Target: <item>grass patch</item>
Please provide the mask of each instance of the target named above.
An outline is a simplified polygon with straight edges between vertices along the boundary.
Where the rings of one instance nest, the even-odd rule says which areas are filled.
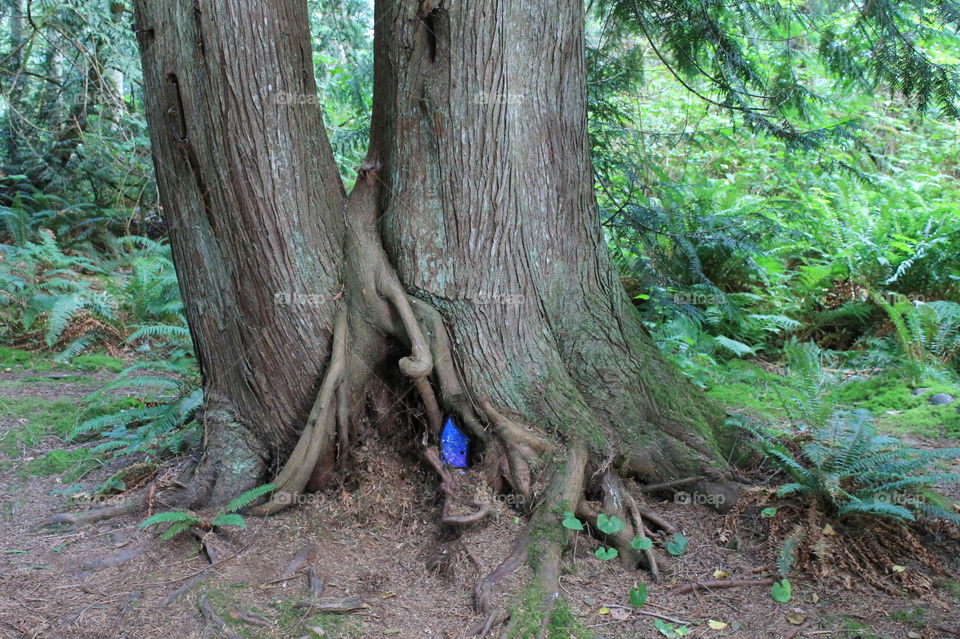
[[[48,354],[38,353],[15,349],[0,347],[0,368],[21,369],[30,369],[40,372],[56,370],[97,371],[106,371],[116,374],[124,369],[125,365],[121,360],[102,353],[94,353],[79,355],[73,358],[68,362],[62,362],[55,359]]]
[[[32,460],[18,469],[17,475],[22,478],[62,474],[65,481],[69,483],[77,480],[90,470],[98,465],[90,451],[84,448],[68,450],[59,449],[51,451],[38,458]]]
[[[125,407],[141,406],[142,402],[132,398],[119,398],[99,406],[85,407],[73,399],[50,399],[29,397],[10,399],[0,398],[0,419],[9,420],[22,420],[20,424],[10,429],[0,437],[0,448],[7,456],[17,456],[25,449],[29,449],[38,445],[48,436],[63,438],[78,424],[87,419],[115,412]]]

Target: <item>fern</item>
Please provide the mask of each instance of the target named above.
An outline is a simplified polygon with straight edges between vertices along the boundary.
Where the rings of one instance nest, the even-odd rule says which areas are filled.
[[[223,512],[228,513],[234,513],[242,509],[262,496],[272,492],[276,487],[272,484],[265,484],[245,492],[232,500],[223,508]]]
[[[211,525],[215,527],[228,526],[234,526],[246,529],[247,527],[245,520],[241,515],[234,513],[223,513],[212,520]]]
[[[938,483],[960,483],[960,474],[927,472],[934,462],[960,457],[960,448],[940,449],[917,449],[908,446],[896,438],[877,434],[867,411],[839,412],[833,414],[826,426],[812,431],[809,440],[800,445],[800,456],[794,455],[781,436],[759,426],[739,419],[729,422],[751,434],[748,444],[787,476],[790,481],[779,488],[778,495],[812,495],[839,517],[855,513],[912,521],[918,516],[937,517],[953,521],[957,518],[944,509],[926,503],[923,492],[934,494],[933,487]]]

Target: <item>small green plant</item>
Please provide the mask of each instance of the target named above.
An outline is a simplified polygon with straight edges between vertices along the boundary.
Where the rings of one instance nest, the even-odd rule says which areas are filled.
[[[789,602],[792,598],[792,587],[789,581],[785,577],[781,581],[773,583],[771,587],[771,596],[776,602],[783,603]]]
[[[242,528],[247,528],[245,520],[238,512],[262,496],[274,490],[275,486],[271,484],[265,484],[245,492],[232,500],[219,511],[208,521],[191,511],[168,511],[157,513],[146,519],[139,525],[142,529],[150,526],[168,524],[160,538],[165,541],[193,528],[208,531],[219,527],[230,526]]]
[[[605,534],[614,534],[620,531],[624,528],[624,524],[622,520],[615,516],[608,516],[605,514],[600,514],[597,519],[597,528]]]
[[[960,474],[936,472],[929,469],[935,461],[960,457],[960,448],[942,449],[919,449],[908,446],[895,437],[879,435],[871,422],[869,411],[858,410],[850,412],[838,411],[832,416],[828,425],[809,434],[799,446],[799,455],[795,456],[784,436],[740,420],[732,421],[752,434],[749,444],[786,475],[789,481],[778,489],[778,496],[809,495],[818,499],[827,512],[839,517],[856,513],[914,522],[918,516],[943,519],[960,525],[960,516],[936,504],[929,496],[935,495],[934,484],[938,482],[960,482]]]
[[[631,547],[637,550],[641,550],[645,551],[651,549],[653,545],[652,539],[644,536],[635,536],[631,541]]]
[[[687,538],[680,533],[675,533],[671,541],[667,542],[665,546],[666,549],[669,554],[675,556],[680,556],[686,551],[687,545]]]
[[[584,530],[584,525],[580,520],[576,518],[573,512],[569,511],[563,512],[564,518],[561,523],[564,528],[575,531],[580,531]]]
[[[643,606],[646,602],[648,595],[648,588],[646,584],[642,583],[638,583],[629,591],[629,601],[632,606],[639,607]]]
[[[618,551],[614,548],[609,548],[602,546],[595,551],[595,556],[599,559],[605,561],[612,560],[618,556]]]
[[[686,636],[689,632],[689,627],[682,625],[675,626],[660,619],[654,619],[653,624],[660,634],[671,639],[673,639]]]

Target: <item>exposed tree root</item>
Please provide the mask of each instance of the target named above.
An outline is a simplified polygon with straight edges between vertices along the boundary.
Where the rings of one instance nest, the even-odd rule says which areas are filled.
[[[198,601],[198,605],[205,624],[201,637],[207,638],[219,635],[227,637],[229,639],[240,639],[239,635],[227,626],[226,622],[215,613],[206,595],[202,595]]]
[[[182,596],[186,594],[196,586],[215,574],[213,568],[208,568],[192,576],[183,584],[170,593],[158,606],[164,608],[168,607]]]
[[[560,596],[559,580],[561,556],[566,542],[559,524],[559,513],[580,499],[585,483],[586,466],[589,458],[586,448],[580,444],[573,444],[564,460],[556,466],[541,504],[534,512],[529,523],[517,541],[511,554],[493,572],[479,580],[475,587],[474,604],[476,611],[485,616],[467,632],[469,637],[490,631],[492,617],[499,613],[490,611],[490,595],[496,584],[528,560],[534,570],[532,586],[535,590],[535,610],[523,611],[522,616],[515,613],[511,616],[506,632],[508,636],[515,625],[520,623],[536,625],[534,637],[547,638],[554,609]]]
[[[62,528],[71,530],[84,525],[122,516],[132,513],[141,508],[143,504],[136,500],[130,500],[118,505],[70,513],[60,513],[36,525],[35,530],[46,528]]]
[[[337,391],[343,380],[346,368],[347,317],[342,310],[338,315],[335,322],[331,360],[321,387],[302,434],[284,466],[273,482],[276,487],[269,501],[251,509],[253,515],[269,515],[289,507],[294,501],[294,497],[306,487],[315,466],[332,441],[337,420]]]
[[[235,551],[230,544],[218,536],[211,530],[205,530],[195,527],[191,527],[190,532],[200,543],[207,557],[211,564],[218,564],[230,556],[235,555]]]
[[[302,601],[294,604],[294,608],[306,609],[310,609],[317,612],[328,614],[347,614],[359,610],[371,608],[359,597],[350,597],[340,600],[327,602],[323,602],[312,600]]]
[[[319,547],[313,544],[308,544],[296,554],[282,571],[261,586],[262,587],[268,586],[277,583],[287,581],[294,577],[297,573],[307,567],[317,558],[319,551]],[[316,572],[312,574],[316,577]]]
[[[312,597],[315,598],[319,598],[323,593],[325,589],[325,585],[313,567],[309,567],[307,571],[308,586]]]

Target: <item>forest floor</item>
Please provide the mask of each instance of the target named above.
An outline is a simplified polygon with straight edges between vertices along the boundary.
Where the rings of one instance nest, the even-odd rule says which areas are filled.
[[[66,530],[37,529],[38,524],[63,510],[83,510],[86,506],[70,503],[68,487],[80,484],[89,490],[105,481],[123,462],[92,463],[62,438],[80,420],[82,399],[112,375],[94,367],[64,372],[9,369],[0,376],[0,636],[14,638],[185,638],[202,636],[205,626],[201,601],[226,622],[225,636],[276,638],[335,637],[460,638],[476,620],[470,601],[477,574],[493,569],[508,553],[523,523],[506,504],[498,503],[491,517],[456,540],[448,538],[439,523],[440,502],[434,474],[415,461],[401,458],[374,440],[357,450],[359,469],[350,485],[312,498],[300,506],[268,519],[247,518],[248,530],[233,528],[223,536],[234,549],[213,569],[193,538],[186,534],[165,543],[138,526],[147,514],[142,512]],[[935,586],[921,597],[893,596],[869,588],[854,577],[846,586],[816,583],[792,574],[793,601],[777,604],[766,587],[746,587],[691,594],[676,594],[677,583],[713,578],[716,570],[734,578],[757,579],[757,568],[768,564],[763,531],[753,527],[757,517],[745,518],[738,528],[739,547],[731,550],[725,518],[704,506],[667,501],[648,504],[681,527],[690,544],[662,584],[651,584],[648,602],[640,609],[629,608],[628,591],[638,581],[649,581],[645,573],[627,573],[617,561],[603,562],[593,556],[598,543],[581,533],[566,553],[561,581],[562,593],[579,623],[601,638],[668,637],[654,626],[654,614],[688,622],[689,637],[759,637],[932,638],[960,637],[960,541],[930,540],[930,548],[944,563],[944,574],[931,575]],[[274,582],[296,555],[311,548],[312,566],[325,585],[321,601],[359,597],[369,606],[349,615],[319,614],[296,605],[311,598],[304,572]],[[530,573],[524,568],[506,581],[494,604],[505,607],[518,598]],[[170,596],[187,583],[193,587],[170,601]],[[722,630],[710,627],[708,619],[727,624]],[[904,558],[908,570],[920,569]]]

